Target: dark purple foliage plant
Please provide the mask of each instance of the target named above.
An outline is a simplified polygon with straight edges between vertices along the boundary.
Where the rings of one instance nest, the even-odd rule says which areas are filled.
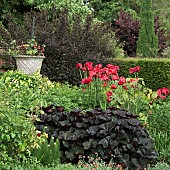
[[[127,13],[121,9],[118,19],[114,20],[114,27],[115,35],[118,40],[119,43],[123,44],[123,49],[128,56],[132,57],[136,57],[137,42],[139,35],[140,23],[141,22],[137,20],[133,20],[131,16]],[[157,34],[158,38],[158,56],[161,57],[162,57],[161,52],[168,47],[168,41],[170,41],[170,35],[166,33],[166,29],[165,31],[162,27],[161,21],[160,23],[159,17],[155,17],[154,21],[154,25],[155,33]]]

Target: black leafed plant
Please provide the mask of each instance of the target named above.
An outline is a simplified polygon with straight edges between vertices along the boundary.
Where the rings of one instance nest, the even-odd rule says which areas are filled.
[[[61,162],[67,162],[78,163],[80,155],[84,155],[87,161],[89,156],[95,156],[95,152],[107,163],[112,159],[114,163],[118,164],[122,164],[124,167],[128,167],[130,169],[134,169],[146,167],[148,163],[154,162],[155,158],[157,158],[157,153],[153,142],[149,135],[145,129],[140,123],[137,118],[137,116],[125,110],[121,109],[111,108],[107,108],[104,112],[99,108],[83,113],[79,110],[73,110],[70,112],[65,112],[63,107],[52,105],[45,108],[43,108],[44,114],[39,115],[40,121],[36,121],[35,124],[36,128],[41,131],[45,130],[47,134],[51,137],[58,138],[60,142],[61,158]]]

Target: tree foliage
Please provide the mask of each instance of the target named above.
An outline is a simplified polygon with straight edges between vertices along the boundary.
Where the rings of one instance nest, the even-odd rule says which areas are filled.
[[[137,53],[139,56],[146,57],[155,57],[157,56],[158,46],[158,38],[156,34],[155,36],[154,25],[154,18],[152,10],[152,0],[143,0],[143,2],[141,8],[140,25],[141,23],[139,37],[137,43]]]

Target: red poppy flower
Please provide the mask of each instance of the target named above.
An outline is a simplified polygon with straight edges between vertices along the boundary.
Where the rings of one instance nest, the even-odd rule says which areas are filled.
[[[130,68],[129,71],[130,74],[133,74],[135,72],[134,69],[135,68]]]
[[[163,94],[168,95],[169,93],[169,89],[165,87],[164,86],[161,90]]]
[[[82,79],[81,83],[84,84],[88,84],[92,81],[91,77],[86,78]]]
[[[112,84],[110,88],[112,89],[116,89],[118,87],[114,84]]]
[[[112,78],[112,80],[118,80],[119,78],[119,76],[117,75],[113,75]]]
[[[110,97],[107,97],[106,101],[109,102],[113,101],[112,100]]]
[[[123,86],[124,90],[128,90],[127,86]]]
[[[168,96],[169,92],[169,89],[165,87],[159,89],[155,92],[157,92],[157,96],[162,99],[164,99]]]
[[[105,72],[109,75],[113,75],[111,74],[116,75],[117,74],[117,70],[115,69],[109,69]]]
[[[113,92],[109,91],[106,93],[107,97],[109,97],[113,95]]]
[[[76,68],[79,68],[77,69],[82,68],[82,64],[81,63],[77,63],[76,66]]]
[[[119,79],[118,85],[122,85],[126,83],[126,80],[122,75]]]
[[[41,135],[41,131],[38,131],[37,133],[37,137],[40,137]]]
[[[83,65],[90,71],[93,70],[93,63],[91,62],[87,62]]]
[[[94,66],[96,67],[95,68],[101,69],[102,68],[102,64],[98,64]]]
[[[102,80],[107,81],[105,80],[110,80],[110,78],[105,74],[103,74],[100,76],[100,80]]]
[[[119,70],[119,66],[115,66],[111,64],[107,64],[106,67],[112,69]]]
[[[107,82],[104,82],[103,85],[103,87],[107,87]]]
[[[134,66],[134,70],[135,72],[139,72],[140,70],[140,66],[136,66],[135,68]]]
[[[136,72],[139,72],[140,70],[140,66],[135,66],[137,67],[131,68],[129,69],[129,73],[132,74]]]
[[[94,71],[90,71],[89,73],[89,77],[91,77],[91,78],[95,76],[96,76],[96,72]]]
[[[87,70],[86,67],[82,67],[82,70],[85,71]]]

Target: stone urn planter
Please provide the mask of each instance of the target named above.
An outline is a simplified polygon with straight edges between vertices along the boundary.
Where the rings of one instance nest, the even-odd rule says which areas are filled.
[[[36,72],[40,73],[41,68],[43,59],[46,57],[42,56],[38,56],[24,55],[23,55],[16,55],[15,58],[16,62],[17,70],[20,71],[25,74],[34,74]]]
[[[4,55],[5,51],[5,48],[1,47],[0,48],[0,55]]]

